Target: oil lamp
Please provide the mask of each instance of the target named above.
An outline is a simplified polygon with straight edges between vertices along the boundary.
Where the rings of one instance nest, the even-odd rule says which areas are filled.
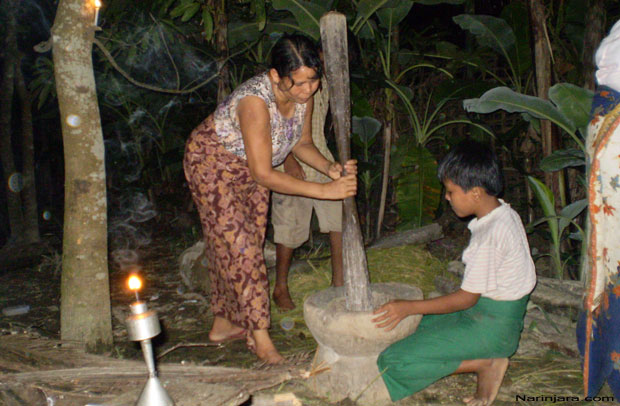
[[[131,315],[127,316],[126,323],[130,341],[139,341],[148,370],[148,380],[137,401],[135,406],[174,406],[174,402],[169,396],[158,378],[155,363],[155,359],[151,339],[156,336],[162,331],[160,325],[156,311],[148,310],[146,303],[139,299],[138,292],[142,285],[140,278],[133,274],[128,281],[129,289],[135,293],[136,301],[130,304]]]

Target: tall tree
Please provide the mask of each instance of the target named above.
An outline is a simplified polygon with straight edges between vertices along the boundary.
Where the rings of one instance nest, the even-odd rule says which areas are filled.
[[[12,123],[13,101],[15,90],[15,69],[19,57],[17,45],[17,26],[16,17],[18,0],[6,0],[0,3],[0,14],[3,18],[5,27],[3,46],[5,54],[0,85],[0,159],[5,180],[4,185],[7,185],[7,199],[9,223],[11,236],[16,244],[22,242],[25,227],[20,195],[19,176],[14,161],[12,139]]]
[[[34,164],[34,138],[32,118],[32,97],[26,85],[26,81],[22,72],[21,63],[24,56],[20,54],[15,69],[15,85],[20,102],[21,110],[22,154],[23,188],[21,194],[21,199],[24,217],[24,240],[28,243],[35,243],[40,241],[40,237],[38,223],[38,212],[36,186]]]
[[[226,0],[209,0],[209,6],[214,12],[214,40],[218,55],[221,61],[225,61],[229,53],[227,37],[228,23],[228,18],[226,10]],[[221,67],[218,79],[218,86],[217,103],[220,104],[230,92],[229,87],[229,69],[227,65]]]
[[[551,86],[551,55],[546,33],[546,17],[548,14],[546,7],[540,0],[530,0],[530,17],[534,43],[535,66],[537,97],[544,99],[548,99],[548,93]],[[541,120],[541,133],[543,153],[545,157],[550,155],[553,151],[559,149],[560,145],[559,136],[553,129],[549,120]],[[549,188],[553,191],[557,208],[565,207],[566,203],[565,194],[562,186],[563,178],[560,171],[551,172],[545,172],[545,182]]]
[[[594,61],[594,54],[603,38],[606,17],[605,10],[605,0],[589,0],[586,16],[582,53],[583,72],[584,82],[584,87],[590,90],[594,90],[595,86],[595,73],[596,67]]]
[[[103,139],[92,62],[92,46],[95,32],[94,19],[94,4],[87,0],[60,0],[52,31],[54,71],[62,128],[65,164],[65,203],[61,290],[61,339],[83,341],[89,350],[95,350],[112,345],[112,338],[107,249],[107,205]]]

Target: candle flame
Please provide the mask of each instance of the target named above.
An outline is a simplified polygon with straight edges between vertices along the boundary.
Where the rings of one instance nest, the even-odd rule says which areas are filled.
[[[101,1],[99,0],[94,0],[94,2],[95,8],[99,9],[102,5]]]
[[[133,275],[129,278],[128,283],[129,289],[133,291],[137,291],[141,288],[142,284],[142,282],[141,280],[138,276],[134,275]]]

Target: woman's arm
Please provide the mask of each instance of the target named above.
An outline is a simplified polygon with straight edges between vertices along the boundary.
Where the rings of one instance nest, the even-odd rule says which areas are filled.
[[[475,305],[479,299],[480,294],[472,293],[460,289],[457,291],[447,295],[425,300],[399,300],[386,303],[372,313],[379,316],[372,320],[379,328],[383,328],[387,331],[394,329],[402,319],[410,315],[419,314],[440,314],[451,313],[467,309]]]
[[[357,185],[356,174],[356,167],[354,163],[347,166],[347,170],[351,170],[351,174],[325,184],[304,181],[273,169],[271,160],[272,154],[271,132],[269,111],[264,101],[257,96],[247,96],[240,100],[237,111],[245,148],[246,155],[251,175],[256,182],[274,191],[281,193],[299,195],[313,198],[338,200],[355,195]]]

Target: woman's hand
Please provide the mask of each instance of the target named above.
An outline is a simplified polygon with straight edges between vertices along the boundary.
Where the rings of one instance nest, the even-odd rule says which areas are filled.
[[[328,168],[328,175],[334,180],[338,179],[342,176],[343,166],[337,162],[333,162]],[[357,175],[357,160],[350,160],[345,163],[344,168],[347,175]]]
[[[413,305],[413,301],[403,300],[397,300],[386,303],[373,312],[374,315],[381,315],[371,320],[371,321],[375,323],[377,328],[383,328],[387,331],[391,331],[405,318],[410,315],[415,314],[412,309]]]
[[[292,154],[289,154],[285,160],[283,164],[284,172],[298,179],[305,180],[305,173],[302,167],[298,161],[294,158]]]
[[[357,176],[354,174],[349,174],[327,183],[321,184],[323,188],[322,199],[335,200],[339,200],[354,196],[357,191]]]

